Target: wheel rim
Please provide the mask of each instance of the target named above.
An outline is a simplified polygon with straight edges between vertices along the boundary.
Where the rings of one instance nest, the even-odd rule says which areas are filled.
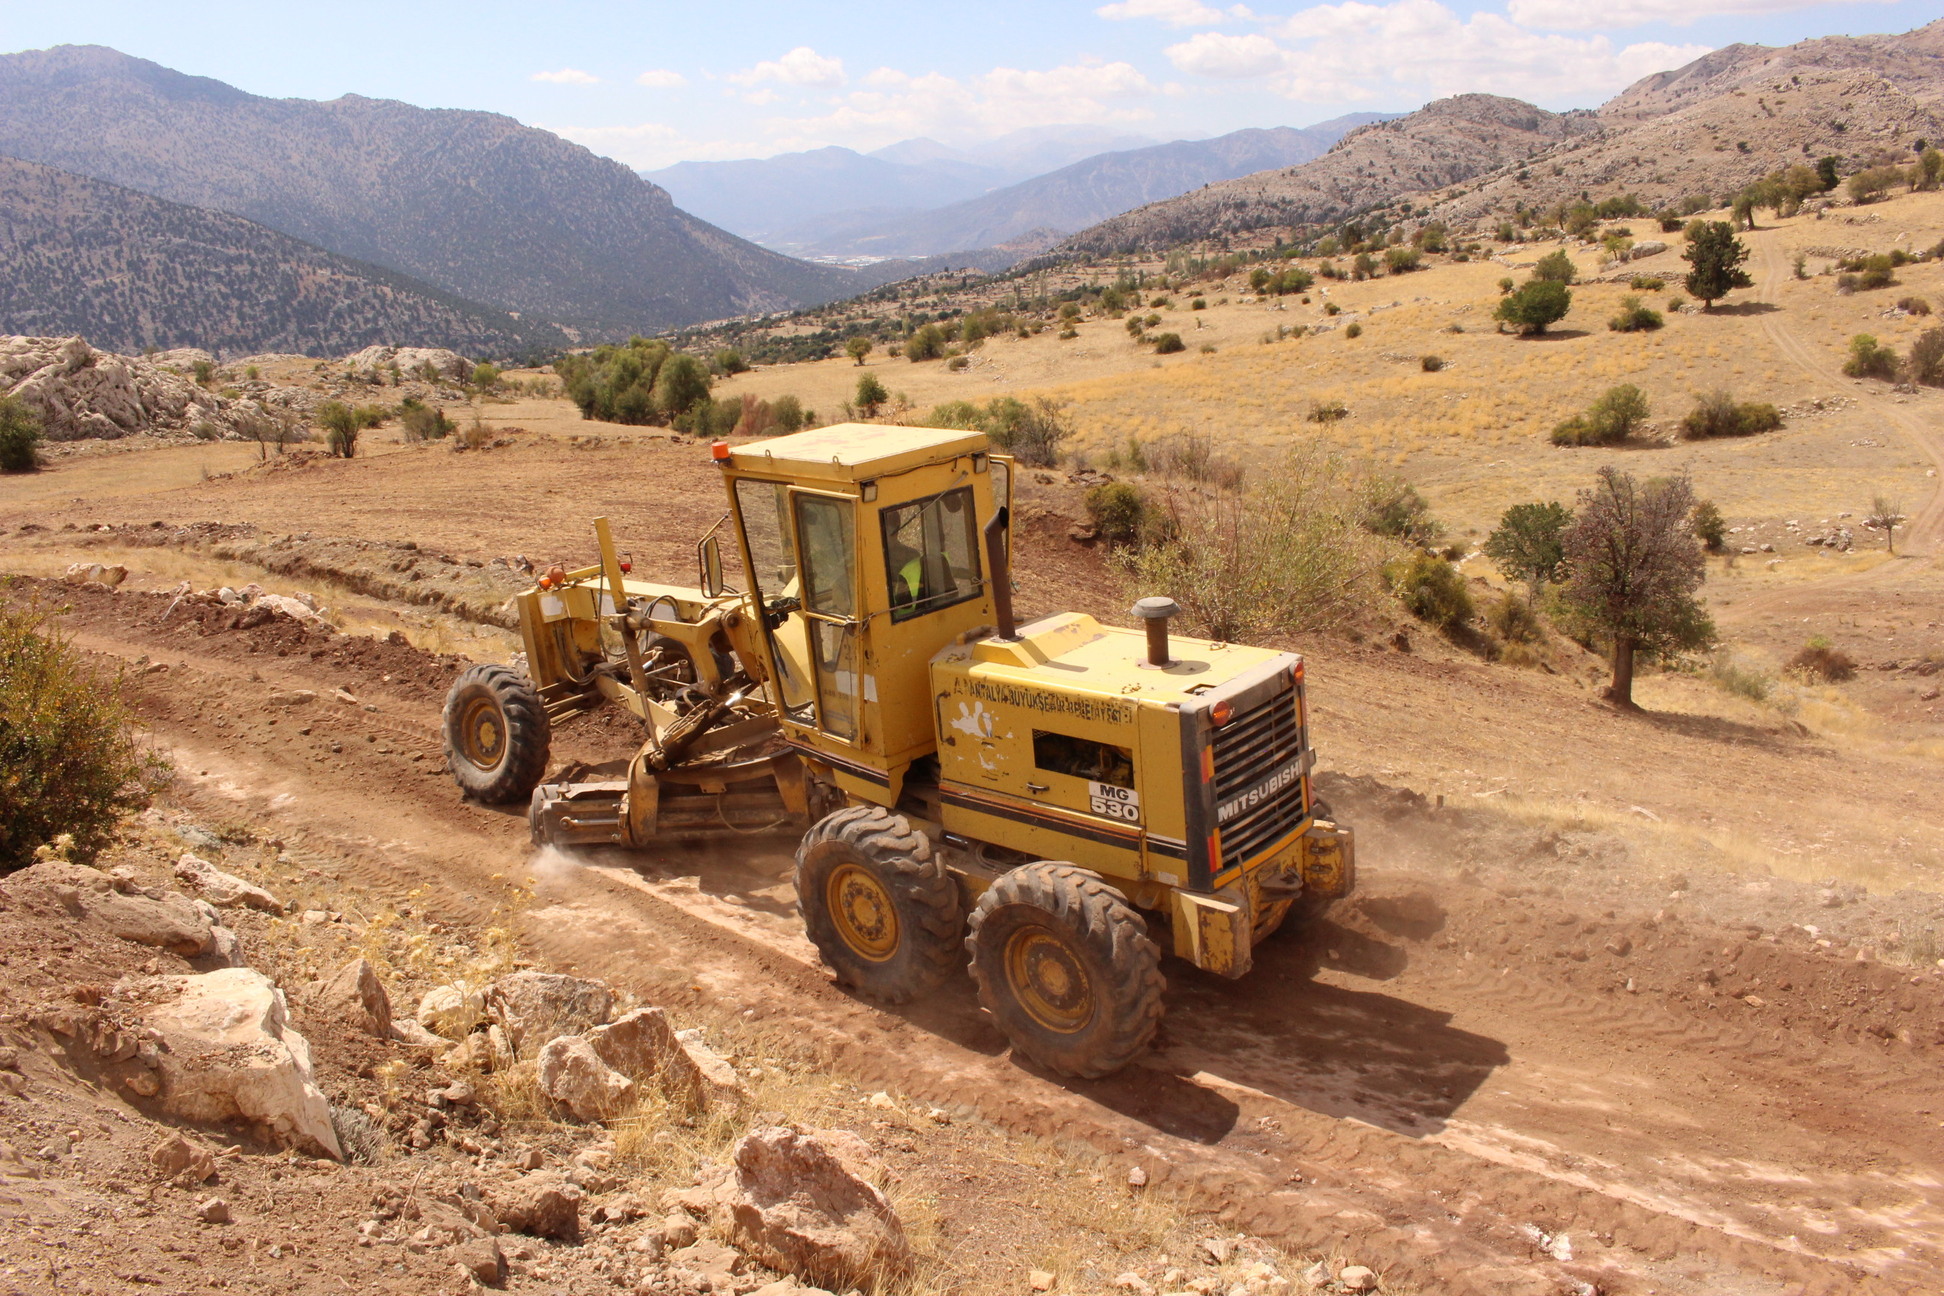
[[[846,946],[863,958],[878,963],[889,961],[897,951],[900,939],[900,927],[893,899],[881,880],[871,871],[858,865],[846,863],[833,870],[826,886],[827,905],[839,934]]]
[[[468,703],[461,716],[459,734],[461,752],[469,762],[483,770],[494,769],[500,762],[505,752],[506,734],[500,710],[491,698],[475,698]]]
[[[1006,944],[1004,969],[1015,997],[1033,1020],[1046,1029],[1065,1034],[1076,1033],[1087,1025],[1094,1015],[1094,995],[1084,963],[1061,935],[1045,927],[1032,924],[1013,933]]]

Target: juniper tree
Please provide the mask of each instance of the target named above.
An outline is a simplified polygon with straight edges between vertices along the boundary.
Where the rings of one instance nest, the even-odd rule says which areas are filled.
[[[1705,310],[1733,289],[1752,286],[1752,280],[1740,266],[1749,254],[1728,223],[1695,221],[1688,229],[1688,245],[1682,256],[1693,267],[1685,278],[1685,286],[1691,295],[1703,301]]]

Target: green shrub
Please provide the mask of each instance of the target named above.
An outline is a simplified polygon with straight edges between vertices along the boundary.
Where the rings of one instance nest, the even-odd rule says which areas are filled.
[[[1638,274],[1632,277],[1629,284],[1630,288],[1638,292],[1660,292],[1665,286],[1664,279],[1656,275]]]
[[[341,401],[327,401],[318,408],[316,418],[318,425],[324,429],[326,443],[332,454],[348,459],[355,456],[358,438],[363,427],[355,410]]]
[[[1475,611],[1464,577],[1452,563],[1440,556],[1427,553],[1417,553],[1407,558],[1396,560],[1385,568],[1393,590],[1408,612],[1417,619],[1442,630],[1450,630],[1471,619]]]
[[[1706,551],[1719,553],[1724,549],[1727,534],[1725,521],[1717,505],[1709,500],[1702,500],[1696,504],[1691,520],[1691,529],[1696,538],[1701,541]]]
[[[1897,303],[1898,308],[1913,316],[1928,316],[1932,313],[1932,309],[1927,299],[1920,297],[1911,296],[1900,299]]]
[[[1325,315],[1333,317],[1337,315],[1341,312],[1341,308],[1339,304],[1334,302],[1326,302],[1324,306]]]
[[[471,377],[471,385],[482,391],[491,392],[499,387],[501,379],[501,370],[489,362],[481,362],[475,365]]]
[[[1757,703],[1766,702],[1775,683],[1771,677],[1757,669],[1743,665],[1725,652],[1716,656],[1710,666],[1710,678],[1725,691]]]
[[[1360,322],[1352,321],[1344,328],[1344,336],[1348,339],[1355,339],[1360,337],[1363,332],[1363,328]]]
[[[1117,545],[1135,542],[1142,534],[1149,509],[1146,498],[1138,488],[1123,482],[1104,482],[1090,489],[1084,499],[1095,530],[1103,538]]]
[[[442,440],[454,430],[455,424],[446,416],[441,408],[427,405],[416,397],[407,397],[399,406],[398,413],[405,440],[411,442]]]
[[[203,360],[197,360],[192,363],[192,370],[194,378],[197,384],[206,388],[214,382],[216,375],[214,362]]]
[[[1532,272],[1532,280],[1570,285],[1577,280],[1577,268],[1568,253],[1562,248],[1541,258],[1535,265]]]
[[[1313,400],[1307,417],[1309,422],[1327,425],[1340,421],[1348,415],[1349,411],[1346,405],[1339,400],[1319,400]]]
[[[1882,165],[1868,168],[1851,176],[1847,185],[1852,200],[1860,205],[1878,200],[1885,196],[1891,187],[1904,181],[1905,177],[1903,170],[1897,166]]]
[[[1625,332],[1649,331],[1661,328],[1665,322],[1662,314],[1644,305],[1638,297],[1630,295],[1622,297],[1619,313],[1608,321],[1609,330]]]
[[[1433,354],[1425,354],[1420,357],[1420,367],[1422,372],[1438,372],[1446,367],[1446,361],[1440,356]]]
[[[631,425],[667,425],[707,397],[710,384],[709,369],[694,357],[675,353],[665,342],[637,337],[622,345],[602,345],[590,353],[565,355],[554,363],[566,395],[581,411],[584,418]]]
[[[1887,380],[1895,378],[1899,366],[1898,357],[1888,346],[1881,346],[1873,335],[1859,334],[1851,339],[1849,356],[1843,367],[1843,374],[1857,378],[1878,378]]]
[[[1197,296],[1191,300],[1190,306],[1192,311],[1201,311],[1207,309],[1207,300],[1203,297]]]
[[[809,421],[810,415],[802,406],[798,397],[787,393],[770,402],[770,417],[775,427],[783,433],[793,433],[803,429]]]
[[[42,423],[37,411],[13,395],[0,395],[0,472],[15,473],[34,471],[40,466],[38,448],[42,439]]]
[[[1360,526],[1372,534],[1394,538],[1414,545],[1429,546],[1442,535],[1442,527],[1431,514],[1427,503],[1411,484],[1395,477],[1377,476],[1364,482],[1357,517]]]
[[[747,372],[750,366],[739,350],[732,348],[724,348],[717,351],[713,357],[713,363],[716,370],[724,375],[733,375]]]
[[[31,864],[36,849],[67,833],[74,839],[69,856],[85,862],[109,843],[121,816],[143,808],[168,775],[168,766],[159,756],[139,744],[118,686],[90,669],[69,642],[51,631],[48,614],[38,607],[0,605],[0,753],[0,872]]]
[[[890,399],[888,391],[873,373],[867,373],[858,377],[856,386],[855,399],[858,409],[867,418],[875,417],[880,407]]]
[[[1944,387],[1944,326],[1926,330],[1912,344],[1906,363],[1906,370],[1911,380],[1917,383],[1937,387]]]
[[[1726,391],[1715,391],[1698,398],[1696,406],[1682,421],[1682,435],[1691,440],[1750,435],[1777,429],[1782,425],[1781,415],[1774,405],[1763,403],[1737,403]]]
[[[1393,275],[1401,275],[1422,268],[1423,254],[1417,247],[1399,246],[1386,249],[1385,261],[1388,272]]]
[[[1157,354],[1173,354],[1185,350],[1185,345],[1179,334],[1172,332],[1167,332],[1155,336],[1152,340],[1154,349]]]
[[[1556,426],[1551,436],[1552,444],[1568,446],[1609,445],[1622,442],[1635,433],[1651,413],[1648,400],[1638,387],[1632,384],[1622,384],[1609,389],[1583,414],[1574,416]]]
[[[1544,623],[1538,612],[1529,601],[1508,590],[1493,603],[1486,614],[1487,624],[1494,636],[1506,643],[1531,644],[1544,639]]]

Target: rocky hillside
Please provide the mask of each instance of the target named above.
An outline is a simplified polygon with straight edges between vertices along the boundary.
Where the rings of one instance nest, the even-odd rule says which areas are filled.
[[[1521,205],[1537,209],[1590,192],[1595,198],[1632,192],[1652,208],[1698,193],[1718,197],[1784,167],[1835,155],[1845,173],[1885,158],[1907,163],[1917,139],[1944,140],[1944,19],[1904,35],[1823,38],[1779,49],[1745,45],[1727,46],[1681,68],[1644,78],[1599,109],[1600,128],[1522,166],[1508,166],[1459,191],[1440,194],[1426,217],[1461,227],[1503,218]]]
[[[1037,229],[1072,231],[1140,206],[1179,195],[1201,186],[1270,168],[1300,165],[1322,155],[1351,129],[1386,119],[1384,114],[1361,112],[1305,128],[1245,129],[1207,140],[1188,140],[1101,154],[1005,188],[926,211],[897,215],[850,212],[803,222],[771,240],[778,246],[827,255],[921,256],[998,246]]]
[[[525,321],[378,267],[342,258],[237,216],[161,200],[122,187],[12,158],[0,157],[0,334],[86,335],[108,350],[133,353],[188,345],[228,355],[267,351],[337,354],[374,344],[404,342],[450,348],[477,356],[510,356],[565,344],[565,336],[539,321]]]
[[[1080,232],[1058,250],[1087,255],[1158,249],[1179,243],[1261,229],[1333,221],[1391,200],[1396,195],[1432,190],[1463,181],[1598,129],[1596,118],[1589,112],[1552,113],[1517,100],[1469,93],[1437,101],[1413,113],[1352,131],[1324,156],[1306,164],[1248,175],[1131,211]]]
[[[809,265],[755,246],[679,211],[665,192],[616,162],[502,115],[431,109],[349,95],[329,102],[267,99],[99,47],[65,46],[0,57],[0,152],[126,186],[170,201],[231,212],[344,256],[382,265],[501,309],[559,322],[588,335],[611,336],[842,296],[854,289],[854,278],[841,269]]]

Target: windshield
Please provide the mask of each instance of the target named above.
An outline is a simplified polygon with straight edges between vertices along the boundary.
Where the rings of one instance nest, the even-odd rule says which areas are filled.
[[[796,578],[796,560],[788,514],[787,488],[781,483],[741,480],[736,483],[737,498],[754,570],[747,574],[753,588],[761,600],[791,594]]]
[[[970,487],[961,487],[938,496],[885,508],[881,513],[887,580],[894,623],[978,597],[982,587],[978,558],[974,495]]]

